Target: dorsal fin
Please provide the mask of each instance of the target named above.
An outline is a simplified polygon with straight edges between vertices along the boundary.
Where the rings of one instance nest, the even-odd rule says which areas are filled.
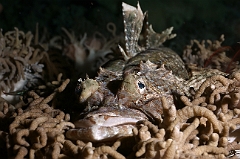
[[[147,10],[144,14],[143,26],[142,29],[140,39],[141,44],[146,48],[149,48],[150,44],[149,46],[149,37],[148,39],[149,34],[148,32],[149,28],[148,13],[148,12]]]
[[[148,29],[147,33],[148,32],[147,40],[148,44],[148,47],[154,48],[158,48],[156,47],[162,46],[162,44],[166,41],[175,37],[176,35],[177,34],[172,34],[173,27],[168,28],[160,33],[157,33],[153,30],[152,25],[149,25]]]
[[[139,50],[138,49],[138,41],[142,28],[144,16],[139,4],[138,2],[137,7],[134,7],[125,3],[122,3],[123,11],[124,30],[125,36],[125,40],[126,54],[129,58],[135,56]]]

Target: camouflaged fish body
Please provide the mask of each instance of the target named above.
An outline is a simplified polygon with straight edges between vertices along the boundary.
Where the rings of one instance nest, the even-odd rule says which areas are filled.
[[[94,79],[100,84],[97,90],[92,91],[92,89],[84,89],[80,95],[80,102],[87,102],[98,104],[104,106],[105,104],[109,105],[104,101],[107,101],[111,103],[116,102],[116,98],[120,98],[116,96],[117,92],[121,90],[122,81],[124,81],[125,75],[130,72],[139,70],[139,66],[141,62],[149,61],[153,63],[159,67],[163,67],[167,70],[172,72],[174,76],[178,77],[180,81],[183,79],[188,79],[188,73],[182,60],[177,53],[170,49],[162,46],[163,42],[176,36],[175,34],[171,34],[172,28],[168,29],[160,34],[153,31],[152,27],[145,21],[145,31],[147,34],[145,37],[147,38],[145,47],[140,47],[138,43],[143,24],[144,15],[141,10],[138,3],[137,8],[136,8],[127,4],[123,3],[123,10],[125,41],[125,50],[120,46],[120,50],[124,58],[124,60],[119,59],[114,61],[111,61],[105,65],[106,66],[100,69],[98,76]],[[177,92],[181,92],[178,90],[183,90],[174,87],[172,91]],[[85,82],[83,80],[82,84],[83,86]],[[86,93],[86,91],[90,91],[90,93]],[[180,82],[176,82],[177,83],[182,83]],[[88,96],[84,95],[87,94]]]
[[[147,119],[153,122],[163,118],[163,110],[161,101],[161,97],[166,97],[169,106],[175,105],[174,101],[175,97],[183,95],[190,96],[190,89],[196,90],[206,78],[216,74],[222,74],[218,71],[212,70],[200,70],[192,71],[192,75],[190,79],[184,63],[177,53],[170,49],[162,46],[163,42],[176,36],[175,34],[171,34],[172,28],[166,30],[159,34],[153,31],[152,27],[146,21],[147,13],[143,14],[138,4],[137,8],[123,3],[123,9],[125,41],[125,47],[119,47],[124,59],[111,61],[101,68],[97,77],[94,79],[79,80],[80,82],[79,88],[80,92],[79,102],[86,105],[85,112],[86,116],[75,123],[76,129],[70,130],[67,136],[75,140],[84,140],[86,135],[90,141],[103,141],[116,139],[120,136],[127,136],[132,135],[132,129],[135,125],[137,121]],[[139,46],[139,41],[146,41],[144,45]],[[140,37],[142,26],[145,30],[142,31],[145,35]],[[145,16],[145,22],[143,27],[144,14]],[[145,40],[140,38],[145,36]]]

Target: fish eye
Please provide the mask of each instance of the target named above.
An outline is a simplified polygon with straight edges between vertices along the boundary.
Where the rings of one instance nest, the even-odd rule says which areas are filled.
[[[138,81],[138,86],[140,89],[144,89],[145,87],[145,86],[142,82]]]
[[[142,94],[145,92],[146,87],[143,81],[139,80],[137,81],[137,85],[139,89],[139,93]]]

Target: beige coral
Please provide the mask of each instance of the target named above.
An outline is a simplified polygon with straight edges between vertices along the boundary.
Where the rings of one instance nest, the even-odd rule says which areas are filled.
[[[8,100],[16,103],[17,97],[9,95],[2,93],[9,93],[9,92],[22,90],[36,85],[39,81],[39,79],[45,79],[47,74],[50,78],[54,78],[58,72],[53,64],[50,60],[47,51],[48,50],[40,49],[39,44],[35,44],[33,41],[33,34],[30,32],[24,33],[23,31],[19,31],[16,27],[13,31],[6,32],[3,36],[1,29],[0,36],[0,62],[1,60],[0,67],[0,90],[1,96]],[[47,68],[43,70],[43,67]],[[48,70],[48,73],[45,71]]]
[[[115,150],[108,146],[103,146],[96,148],[94,151],[93,156],[92,154],[93,159],[97,159],[98,158],[102,155],[106,153],[107,154],[111,156],[112,158],[119,159],[125,159],[125,157],[121,154],[119,153]]]
[[[236,126],[239,122],[239,109],[236,108],[239,100],[238,95],[239,91],[238,86],[239,76],[235,74],[228,78],[221,75],[215,75],[207,78],[202,84],[196,92],[195,96],[191,100],[185,96],[181,96],[181,99],[185,106],[183,108],[173,111],[164,97],[161,99],[163,108],[163,113],[164,117],[162,122],[159,124],[159,128],[146,122],[139,122],[140,126],[138,129],[133,131],[135,136],[138,136],[139,142],[135,145],[136,156],[147,157],[151,156],[153,158],[157,156],[168,156],[172,158],[191,157],[216,158],[224,158],[229,155],[229,150],[225,149],[229,143],[228,138],[231,132],[236,129]],[[156,136],[162,130],[166,130],[160,135],[161,140]],[[215,85],[213,90],[209,92],[209,88],[214,84]],[[231,105],[235,106],[234,110],[230,110]],[[153,131],[148,130],[148,128],[154,127]],[[141,135],[144,129],[144,135],[142,138]],[[161,142],[162,147],[157,146]],[[170,155],[172,151],[176,155]],[[212,111],[214,106],[214,110],[218,109],[218,111]],[[217,93],[220,97],[216,98]],[[171,144],[172,140],[175,143]]]
[[[226,57],[226,52],[231,47],[222,47],[221,45],[224,40],[224,35],[221,35],[219,40],[212,41],[210,40],[202,40],[201,42],[197,40],[191,40],[190,45],[187,45],[183,52],[183,59],[186,63],[187,64],[195,64],[199,67],[205,67],[212,68],[220,70],[224,72],[228,69],[228,64],[232,61],[230,60],[232,59],[227,56]],[[238,63],[234,62],[233,61],[231,69],[234,68],[238,67],[239,69]]]
[[[116,28],[115,24],[111,23],[107,23],[107,31],[113,36],[109,38],[107,38],[100,33],[99,32],[95,32],[92,36],[88,36],[86,32],[80,39],[76,37],[74,32],[70,33],[67,29],[63,28],[62,29],[67,36],[68,39],[65,39],[63,49],[60,45],[56,47],[60,47],[64,54],[71,59],[74,63],[77,70],[77,71],[81,70],[82,72],[80,73],[86,73],[91,74],[96,71],[98,70],[98,68],[108,61],[114,56],[110,56],[108,55],[112,55],[113,51],[111,50],[116,50],[117,46],[117,44],[123,41],[123,36],[121,35],[116,35]],[[91,63],[95,63],[94,65]]]
[[[238,92],[239,94],[238,83],[239,81],[238,76],[235,72],[230,78],[226,78],[222,76],[216,76],[210,77],[204,82],[202,84],[196,92],[195,97],[190,101],[186,96],[182,96],[181,98],[183,102],[186,106],[178,111],[177,115],[182,118],[184,118],[184,116],[188,116],[190,119],[191,113],[193,118],[198,116],[205,117],[206,121],[205,127],[209,124],[209,134],[206,130],[202,130],[196,127],[198,129],[202,131],[195,133],[200,135],[200,142],[205,140],[207,145],[198,145],[200,144],[197,139],[197,146],[194,146],[194,152],[192,152],[187,149],[184,153],[188,151],[190,156],[193,155],[193,156],[206,154],[212,154],[214,159],[215,157],[222,158],[230,153],[225,148],[228,143],[228,137],[231,132],[236,129],[235,125],[237,125],[239,119],[236,115],[239,109],[230,110],[237,106],[239,101]],[[211,87],[212,84],[215,84],[215,87],[212,92],[207,89],[207,87]],[[210,131],[211,129],[210,122],[214,128],[215,126],[215,134],[214,131]],[[196,107],[196,104],[206,106],[206,108],[202,107]],[[215,112],[217,114],[213,114],[216,108],[220,110]],[[170,124],[170,130],[173,130],[173,126]],[[219,98],[215,98],[216,94],[218,94]],[[202,109],[202,113],[200,113],[200,109]],[[175,121],[171,124],[177,126],[173,123],[177,121]],[[185,134],[183,139],[185,140]],[[220,82],[218,85],[217,81]],[[205,123],[200,123],[201,125]],[[193,139],[195,137],[190,137]],[[190,140],[186,140],[189,142]],[[186,131],[187,129],[183,130]],[[202,135],[198,134],[201,133]]]
[[[53,99],[55,94],[63,91],[69,82],[69,79],[61,82],[59,81],[62,79],[58,78],[60,86],[51,94],[47,98],[42,98],[36,93],[31,91],[29,94],[33,99],[29,104],[28,108],[16,116],[14,121],[10,124],[9,129],[9,137],[12,137],[14,139],[12,143],[24,147],[19,149],[19,153],[26,149],[29,154],[29,158],[34,158],[45,151],[47,151],[45,155],[50,152],[51,158],[56,158],[60,155],[63,144],[65,140],[64,132],[70,128],[74,128],[74,124],[68,121],[70,120],[69,115],[68,115],[61,111],[53,108],[48,104]],[[20,154],[16,154],[16,158],[20,156]],[[8,148],[11,150],[11,147]]]
[[[222,128],[222,126],[220,122],[218,120],[216,116],[213,112],[208,109],[204,107],[196,106],[185,106],[185,107],[179,110],[178,109],[177,116],[176,120],[172,123],[170,125],[168,129],[171,130],[179,123],[183,123],[187,121],[189,119],[193,117],[202,117],[202,116],[208,119],[208,121],[212,123],[214,128],[216,132],[221,132]]]

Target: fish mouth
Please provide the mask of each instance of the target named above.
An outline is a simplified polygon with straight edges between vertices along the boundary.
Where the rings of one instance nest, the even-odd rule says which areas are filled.
[[[99,110],[90,113],[84,118],[79,120],[74,123],[75,127],[75,129],[73,129],[69,130],[66,134],[67,138],[69,138],[73,140],[80,140],[93,142],[112,141],[118,139],[119,137],[123,137],[132,136],[133,134],[132,130],[135,126],[138,121],[142,120],[146,120],[148,118],[143,113],[137,110],[126,108],[101,107]]]

